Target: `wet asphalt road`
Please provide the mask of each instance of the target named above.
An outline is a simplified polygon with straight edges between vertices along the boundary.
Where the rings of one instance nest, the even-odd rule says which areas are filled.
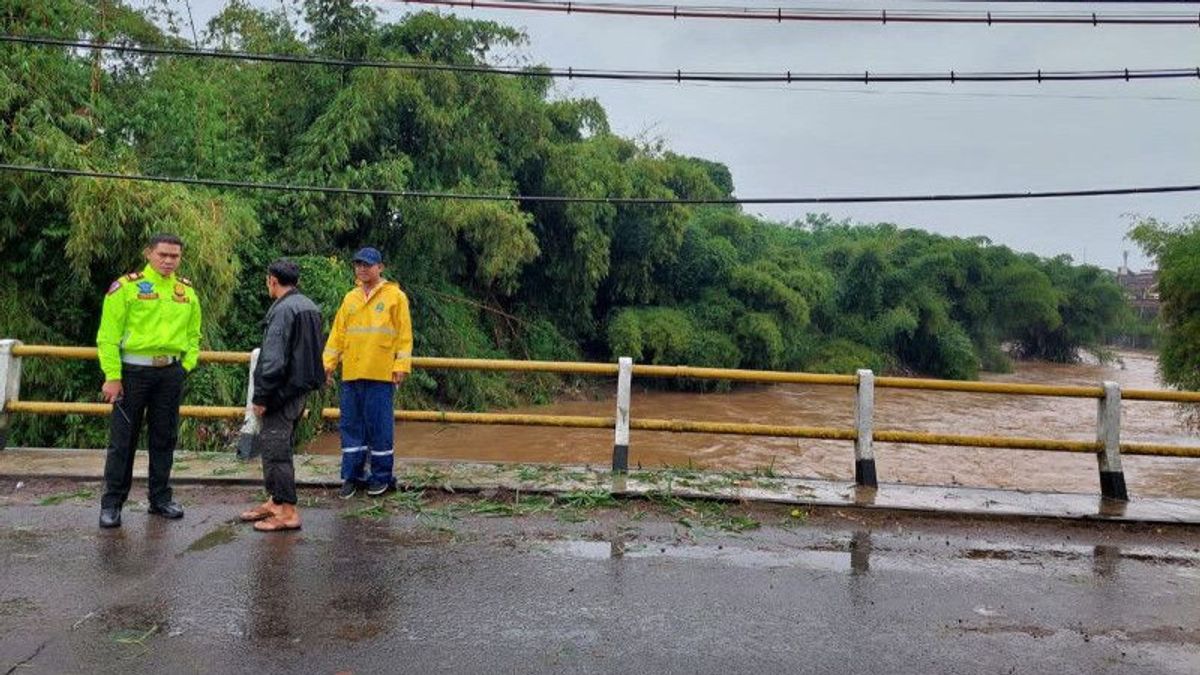
[[[802,522],[785,509],[752,506],[736,512],[761,522],[763,528],[738,534],[701,524],[697,516],[631,500],[618,508],[585,512],[585,521],[558,511],[505,519],[466,514],[463,498],[440,503],[434,516],[346,517],[371,502],[345,504],[308,493],[303,532],[268,536],[227,521],[249,502],[252,491],[194,487],[177,491],[189,512],[183,521],[169,522],[127,507],[123,529],[100,532],[92,498],[39,506],[47,496],[88,486],[40,488],[35,484],[16,491],[6,484],[0,506],[0,673],[628,673],[1200,673],[1200,529],[1012,521],[956,521],[846,512],[817,512]],[[458,502],[456,518],[439,516]]]

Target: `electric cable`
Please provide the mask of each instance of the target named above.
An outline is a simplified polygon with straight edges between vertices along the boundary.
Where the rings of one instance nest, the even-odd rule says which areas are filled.
[[[1127,81],[1173,79],[1200,79],[1200,67],[1142,69],[999,71],[949,71],[938,73],[874,73],[868,71],[849,73],[778,72],[774,73],[718,71],[699,72],[578,69],[574,68],[530,68],[385,60],[352,60],[310,56],[151,46],[0,34],[0,42],[151,55],[252,61],[257,62],[479,74],[534,78],[676,82],[795,83],[854,83],[858,84],[936,82],[1000,82]]]
[[[406,4],[425,5],[469,9],[489,9],[548,12],[552,13],[690,19],[755,20],[782,22],[945,24],[1019,25],[1185,25],[1200,26],[1200,12],[1192,13],[1175,12],[1152,13],[1132,12],[1099,14],[1095,12],[1022,13],[1006,11],[914,10],[857,10],[853,9],[715,6],[588,2],[576,2],[565,0],[402,0]]]
[[[119,173],[2,163],[0,171],[31,173],[64,177],[78,177],[278,191],[406,198],[533,203],[579,203],[636,206],[780,204],[886,203],[988,201],[1176,193],[1200,191],[1200,184],[1140,187],[1104,188],[1099,189],[911,195],[808,197],[703,198],[674,199],[635,197],[583,197],[577,196],[481,194],[370,188],[357,188],[243,181],[219,179]]]

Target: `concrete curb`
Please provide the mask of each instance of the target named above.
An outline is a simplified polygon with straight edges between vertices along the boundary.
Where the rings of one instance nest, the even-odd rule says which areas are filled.
[[[398,460],[395,471],[400,484],[467,494],[496,488],[549,495],[600,489],[625,498],[653,498],[665,495],[689,499],[771,503],[807,507],[861,509],[906,513],[993,518],[1055,519],[1136,524],[1200,525],[1200,500],[1150,498],[1119,502],[1092,494],[1027,492],[1023,491],[883,483],[877,488],[860,487],[851,482],[758,475],[741,472],[707,472],[679,469],[636,471],[623,475],[591,467],[530,464],[510,465],[454,462],[442,460]],[[102,481],[104,450],[23,449],[0,451],[0,477],[11,480],[55,479],[78,481]],[[258,461],[239,462],[233,453],[200,453],[177,451],[173,480],[176,484],[260,486],[261,470]],[[307,488],[332,488],[340,486],[338,457],[303,455],[297,460],[297,485]],[[143,481],[146,475],[145,454],[139,452],[133,476]]]

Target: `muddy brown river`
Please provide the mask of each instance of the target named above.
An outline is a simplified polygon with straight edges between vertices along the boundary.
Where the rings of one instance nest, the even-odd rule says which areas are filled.
[[[1094,400],[886,389],[877,389],[875,428],[886,429],[1094,440],[1097,404]],[[1093,456],[1062,453],[876,443],[879,481],[1098,493],[1097,461]],[[694,466],[727,470],[770,469],[779,474],[853,481],[853,447],[851,442],[638,431],[631,431],[630,467]],[[853,390],[849,387],[797,385],[743,386],[730,393],[699,394],[645,389],[634,379],[631,416],[669,419],[847,427],[853,426]],[[397,457],[512,462],[545,462],[602,465],[610,464],[614,432],[532,427],[402,423],[396,427]],[[1160,388],[1153,353],[1121,352],[1119,362],[1111,364],[1058,365],[1036,362],[1018,363],[1014,374],[984,374],[987,381],[1091,385],[1111,379],[1128,388]],[[1123,461],[1131,496],[1200,497],[1200,460],[1125,456]],[[1123,402],[1121,435],[1124,441],[1200,444],[1182,425],[1176,403]],[[505,411],[545,414],[614,416],[616,381],[612,379],[614,395],[598,400],[570,401]],[[325,434],[314,441],[309,451],[332,454],[340,451],[337,434]]]

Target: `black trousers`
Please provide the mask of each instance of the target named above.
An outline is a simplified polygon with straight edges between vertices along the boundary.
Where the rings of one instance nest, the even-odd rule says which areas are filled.
[[[179,430],[179,409],[185,372],[179,362],[165,367],[136,366],[127,364],[122,365],[123,396],[114,403],[110,424],[110,439],[104,471],[105,489],[101,504],[103,508],[122,508],[131,488],[135,449],[138,444],[143,419],[147,420],[149,464],[148,496],[152,506],[171,502],[172,496],[169,480]]]
[[[276,504],[297,504],[297,499],[293,458],[295,430],[303,410],[307,393],[267,408],[262,420],[262,426],[254,441],[256,452],[261,452],[265,489]]]

